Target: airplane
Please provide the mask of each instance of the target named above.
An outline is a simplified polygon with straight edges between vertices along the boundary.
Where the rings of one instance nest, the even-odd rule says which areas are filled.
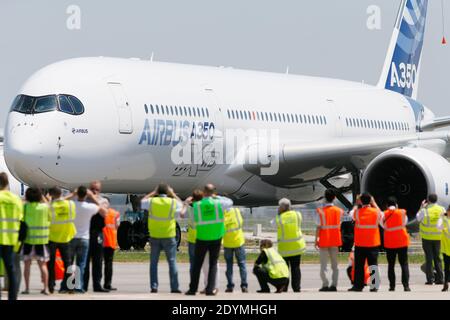
[[[8,175],[9,187],[8,189],[15,194],[19,195],[22,199],[24,198],[25,194],[26,186],[22,183],[16,179],[14,177],[9,171],[5,161],[4,154],[4,140],[3,129],[0,129],[1,134],[0,135],[0,172],[4,172]]]
[[[325,188],[335,188],[339,200],[350,209],[353,203],[345,195],[351,192],[354,197],[362,191],[370,192],[381,205],[389,195],[396,196],[401,207],[406,208],[411,219],[428,193],[437,193],[441,204],[450,204],[449,185],[450,180],[449,147],[450,131],[438,130],[450,126],[450,117],[436,117],[432,111],[417,100],[428,0],[402,0],[379,82],[375,86],[342,80],[286,74],[241,70],[225,67],[198,66],[132,59],[97,57],[76,58],[51,64],[33,74],[24,84],[14,101],[8,116],[5,134],[5,157],[8,168],[17,179],[26,184],[46,188],[57,185],[69,190],[95,179],[102,181],[104,192],[141,194],[150,192],[161,180],[171,185],[181,197],[188,197],[194,188],[200,188],[207,182],[215,184],[220,192],[229,195],[236,204],[249,207],[275,205],[280,197],[288,197],[295,204],[309,203],[322,199]],[[248,135],[240,146],[231,152],[216,147],[215,143],[229,144],[228,131],[233,139]],[[180,150],[187,150],[188,161],[180,161],[176,156]],[[263,138],[254,140],[249,132],[255,132]],[[264,153],[264,144],[276,145]],[[243,161],[239,159],[254,159],[257,154],[257,161]],[[231,154],[224,162],[220,156]],[[198,162],[191,160],[204,155]]]

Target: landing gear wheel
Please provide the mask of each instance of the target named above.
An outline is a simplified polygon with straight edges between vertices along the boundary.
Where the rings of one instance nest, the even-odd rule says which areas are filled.
[[[138,220],[133,223],[132,230],[131,238],[132,240],[132,245],[135,250],[143,250],[148,241],[148,231],[145,224],[142,220]]]
[[[128,221],[124,221],[123,223],[122,221],[118,229],[117,236],[119,246],[121,250],[130,250],[132,243],[130,237],[130,232],[132,228],[132,224]]]

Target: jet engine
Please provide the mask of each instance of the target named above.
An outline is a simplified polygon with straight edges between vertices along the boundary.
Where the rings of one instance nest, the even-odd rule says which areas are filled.
[[[362,190],[371,193],[379,205],[381,209],[385,209],[386,205],[386,199],[390,196],[395,196],[399,203],[399,207],[407,210],[409,221],[413,220],[423,201],[429,193],[437,193],[439,205],[447,206],[450,201],[449,193],[450,173],[450,164],[445,158],[438,154],[427,149],[416,147],[403,147],[389,150],[381,154],[371,161],[364,173],[362,179]]]

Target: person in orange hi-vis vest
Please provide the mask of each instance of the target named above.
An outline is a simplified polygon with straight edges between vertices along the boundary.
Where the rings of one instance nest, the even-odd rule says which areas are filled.
[[[349,263],[347,269],[347,274],[350,280],[352,285],[354,284],[355,269],[354,266],[354,253],[352,250],[349,255]],[[367,285],[369,281],[370,275],[368,265],[366,260],[364,267],[364,284]]]
[[[115,251],[117,247],[117,230],[119,226],[120,222],[120,213],[109,206],[109,201],[107,198],[108,202],[108,209],[107,213],[104,218],[105,226],[103,229],[103,236],[104,240],[103,244],[104,256],[104,288],[108,290],[117,290],[117,288],[112,287],[113,261]]]
[[[399,210],[396,198],[390,196],[387,200],[388,209],[384,211],[382,218],[382,226],[384,229],[384,247],[385,247],[388,264],[389,291],[394,291],[395,289],[396,278],[395,273],[395,264],[397,255],[402,271],[402,283],[405,291],[410,291],[409,284],[408,250],[410,242],[409,236],[406,229],[406,225],[408,221],[406,210],[400,209]]]
[[[325,202],[323,206],[317,208],[316,223],[317,224],[315,245],[320,253],[320,276],[322,280],[322,288],[318,291],[337,291],[338,273],[338,256],[339,248],[342,244],[341,229],[341,222],[344,212],[341,208],[338,207],[332,204],[336,197],[335,192],[331,189],[327,189],[324,194],[325,198]],[[332,275],[331,285],[329,287],[329,281],[326,274],[327,269],[328,259],[331,261]]]
[[[355,222],[354,232],[355,252],[355,279],[354,284],[348,291],[362,291],[364,287],[364,267],[366,259],[370,268],[374,268],[375,276],[375,281],[374,285],[370,290],[372,293],[378,291],[379,280],[378,265],[378,259],[379,247],[381,244],[379,226],[382,217],[380,209],[371,195],[367,193],[364,193],[357,197],[356,204],[350,214]]]

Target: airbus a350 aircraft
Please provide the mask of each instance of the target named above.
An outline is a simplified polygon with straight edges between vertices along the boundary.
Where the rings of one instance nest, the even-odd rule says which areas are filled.
[[[145,193],[161,181],[171,184],[181,196],[188,196],[193,189],[209,182],[216,184],[221,192],[226,192],[240,205],[250,206],[275,204],[280,197],[288,197],[296,203],[311,202],[321,198],[324,188],[333,184],[336,178],[348,173],[348,183],[337,185],[343,204],[351,205],[344,195],[348,191],[358,192],[362,189],[371,192],[381,204],[388,195],[395,195],[412,216],[428,193],[436,192],[444,203],[449,203],[450,164],[447,160],[450,154],[448,146],[450,131],[434,131],[450,124],[450,118],[436,118],[432,112],[416,100],[428,0],[404,0],[401,5],[379,84],[375,86],[339,80],[284,74],[237,70],[229,68],[186,65],[104,57],[71,59],[50,65],[38,71],[27,80],[14,101],[7,120],[5,152],[8,169],[25,184],[46,187],[57,185],[70,189],[93,179],[102,180],[105,192],[124,193]],[[172,151],[182,142],[200,141],[205,146],[219,138],[219,134],[231,129],[278,129],[279,151],[266,153],[266,160],[277,164],[277,173],[262,175],[263,162],[241,164],[206,161],[200,164],[174,164]],[[247,156],[254,151],[247,145],[237,151]]]

